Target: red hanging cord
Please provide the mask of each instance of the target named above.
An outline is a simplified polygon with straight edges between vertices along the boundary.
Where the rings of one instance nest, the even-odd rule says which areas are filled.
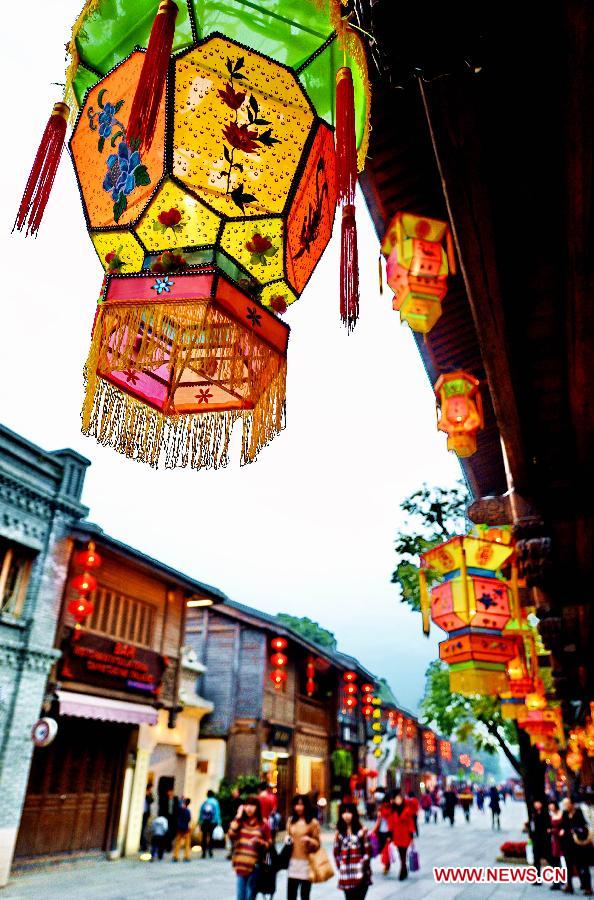
[[[359,283],[357,241],[355,213],[355,192],[357,181],[357,157],[355,127],[354,91],[351,70],[344,65],[338,70],[336,84],[336,143],[338,200],[342,208],[341,253],[340,298],[341,317],[349,332],[355,327],[359,311]]]
[[[36,235],[40,225],[53,185],[63,149],[70,109],[65,102],[57,102],[54,106],[40,142],[19,208],[13,229],[21,231],[26,227],[26,235]]]
[[[130,145],[142,149],[148,149],[152,143],[159,109],[165,85],[168,67],[172,49],[178,8],[172,0],[161,0],[152,28],[138,84],[132,104],[127,130]]]

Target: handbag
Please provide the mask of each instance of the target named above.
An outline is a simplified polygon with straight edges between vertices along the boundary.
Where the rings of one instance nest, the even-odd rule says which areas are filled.
[[[224,831],[221,825],[217,825],[214,829],[212,833],[212,839],[215,841],[224,841],[225,837]]]
[[[379,840],[377,836],[376,832],[371,832],[369,836],[370,844],[371,844],[372,856],[374,858],[378,856],[380,851],[379,848]]]
[[[292,839],[288,836],[280,851],[276,855],[276,863],[275,861],[276,870],[279,871],[288,869],[293,850],[293,844]]]
[[[312,875],[312,883],[322,883],[327,881],[333,877],[335,873],[334,868],[326,851],[321,845],[316,851],[312,852],[309,856],[309,862]]]
[[[413,841],[409,847],[408,856],[408,867],[411,873],[416,872],[420,869],[420,859],[419,854]]]

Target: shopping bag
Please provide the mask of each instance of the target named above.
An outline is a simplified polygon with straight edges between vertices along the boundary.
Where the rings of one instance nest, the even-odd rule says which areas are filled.
[[[225,837],[224,831],[221,825],[217,825],[214,829],[212,833],[212,839],[217,842],[224,841]]]
[[[417,872],[420,868],[420,859],[419,854],[413,841],[409,847],[408,856],[408,868],[411,873]]]
[[[378,856],[380,851],[379,848],[379,840],[375,832],[371,832],[369,835],[370,845],[371,843],[372,857],[374,858]]]
[[[280,851],[276,856],[276,863],[275,863],[277,871],[279,871],[287,869],[293,852],[293,843],[291,838],[287,838]]]
[[[321,847],[317,850],[309,855],[309,862],[312,875],[312,882],[317,883],[322,883],[327,881],[335,875],[334,868],[324,848]]]

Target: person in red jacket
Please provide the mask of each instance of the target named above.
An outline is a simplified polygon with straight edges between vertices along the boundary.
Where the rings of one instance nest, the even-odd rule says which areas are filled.
[[[419,833],[418,830],[418,815],[420,806],[419,801],[413,791],[410,791],[406,802],[410,809],[413,817],[414,823],[414,832],[417,837]]]
[[[406,863],[407,850],[414,836],[414,818],[410,807],[399,791],[392,800],[392,814],[390,819],[391,843],[397,848],[400,859],[400,867],[399,880],[403,882],[408,876],[408,871]],[[384,866],[384,874],[388,874],[390,867],[390,844],[387,844],[382,854],[382,862]]]

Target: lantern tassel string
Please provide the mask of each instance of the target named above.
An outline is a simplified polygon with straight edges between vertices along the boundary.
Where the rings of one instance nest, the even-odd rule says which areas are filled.
[[[57,102],[47,123],[30,172],[13,228],[19,231],[26,229],[26,236],[37,234],[55,179],[64,146],[69,109],[66,103]]]
[[[157,118],[165,86],[167,72],[173,44],[178,6],[171,0],[162,0],[153,24],[139,80],[132,103],[127,132],[132,143],[140,149],[148,149],[151,145],[154,135]]]
[[[336,91],[336,143],[337,165],[337,188],[338,200],[342,208],[340,283],[340,307],[341,317],[349,332],[355,327],[359,311],[359,285],[356,222],[355,215],[355,195],[357,180],[357,156],[355,126],[354,91],[351,69],[344,66],[337,72]]]

